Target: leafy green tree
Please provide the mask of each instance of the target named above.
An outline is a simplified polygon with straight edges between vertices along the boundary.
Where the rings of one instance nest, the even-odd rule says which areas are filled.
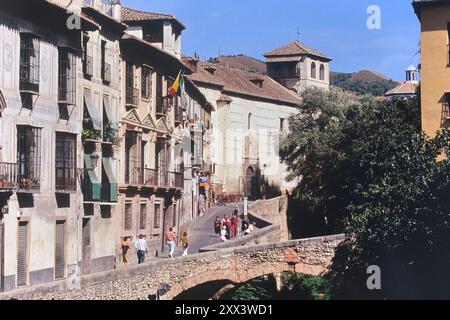
[[[432,139],[420,132],[420,109],[418,99],[400,100],[388,104],[378,103],[366,96],[358,101],[346,101],[338,91],[323,92],[310,90],[305,92],[299,115],[292,118],[291,133],[282,146],[283,157],[293,171],[293,177],[302,177],[294,196],[312,214],[325,216],[331,232],[345,232],[350,238],[338,251],[330,277],[335,285],[334,297],[373,298],[449,297],[450,275],[447,275],[450,265],[450,253],[447,247],[450,242],[450,161],[441,155],[448,155],[450,136],[445,130]],[[371,265],[380,265],[382,273],[382,291],[369,291],[366,286],[367,268]]]

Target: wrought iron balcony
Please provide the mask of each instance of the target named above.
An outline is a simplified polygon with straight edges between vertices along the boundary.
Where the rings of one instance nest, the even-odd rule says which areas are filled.
[[[60,192],[76,192],[77,188],[76,169],[74,168],[58,168],[57,166],[56,171],[56,180],[55,189]]]
[[[10,191],[14,189],[17,185],[17,164],[13,163],[6,163],[0,162],[0,192],[3,191]]]
[[[157,187],[158,185],[158,170],[154,169],[145,168],[144,171],[144,185],[148,187]]]

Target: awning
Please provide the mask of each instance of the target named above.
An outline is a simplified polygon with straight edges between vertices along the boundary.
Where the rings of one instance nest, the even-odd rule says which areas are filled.
[[[111,167],[110,158],[106,157],[103,157],[102,160],[103,168],[107,176],[110,183],[112,184],[117,182],[116,178],[113,172]]]
[[[84,98],[84,104],[88,111],[93,123],[94,129],[97,130],[101,131],[102,129],[102,118],[100,114],[98,112],[93,103],[92,94],[89,90],[85,90],[83,94]]]
[[[118,200],[118,184],[115,176],[113,172],[111,167],[110,158],[106,157],[102,158],[103,169],[105,172],[108,178],[109,182],[109,188],[107,188],[104,192],[104,197],[106,191],[107,195],[108,199],[104,199],[113,202],[117,202]]]
[[[84,157],[84,162],[87,173],[88,173],[91,184],[89,187],[90,189],[88,194],[90,194],[90,200],[100,200],[101,198],[101,184],[95,173],[92,162],[91,155],[89,154],[85,154]]]
[[[110,97],[105,95],[103,97],[103,103],[106,114],[113,130],[118,131],[119,129],[116,119],[116,118],[111,107]]]

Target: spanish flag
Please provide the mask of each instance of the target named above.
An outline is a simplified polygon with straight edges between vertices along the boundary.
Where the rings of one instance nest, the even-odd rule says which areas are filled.
[[[182,86],[183,88],[184,82],[184,78],[181,74],[181,70],[177,78],[171,88],[169,88],[168,92],[168,96],[173,97],[180,93]]]

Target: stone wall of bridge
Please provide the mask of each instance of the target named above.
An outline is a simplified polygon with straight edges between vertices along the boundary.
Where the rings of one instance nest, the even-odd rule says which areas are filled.
[[[312,275],[320,275],[327,271],[333,257],[335,248],[345,239],[343,235],[331,236],[268,244],[255,245],[243,247],[226,249],[180,258],[155,260],[143,265],[130,267],[125,270],[110,271],[83,277],[75,285],[69,281],[62,281],[30,288],[26,288],[6,293],[0,295],[0,299],[46,299],[69,300],[126,300],[149,299],[155,296],[158,289],[162,284],[169,284],[170,290],[161,299],[171,299],[188,289],[211,281],[226,280],[233,284],[244,283],[252,279],[265,275],[283,272],[297,272]]]

